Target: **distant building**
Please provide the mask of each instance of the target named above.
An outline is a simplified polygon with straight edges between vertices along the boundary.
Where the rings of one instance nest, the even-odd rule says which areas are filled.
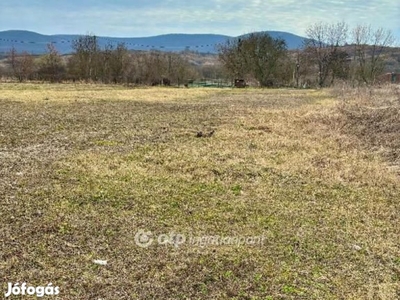
[[[391,73],[387,73],[382,75],[378,77],[378,81],[382,83],[387,83],[400,84],[400,73],[396,73],[392,72]]]

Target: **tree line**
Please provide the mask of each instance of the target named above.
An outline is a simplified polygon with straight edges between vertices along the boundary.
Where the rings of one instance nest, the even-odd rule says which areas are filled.
[[[27,53],[19,53],[12,47],[7,56],[8,73],[4,69],[1,73],[11,76],[22,82],[26,80],[36,80],[58,82],[65,80],[122,84],[120,83],[151,85],[181,85],[200,78],[226,79],[232,82],[236,79],[243,79],[247,82],[262,87],[285,86],[317,86],[321,87],[330,86],[339,80],[359,84],[374,84],[385,69],[385,61],[395,41],[391,31],[382,29],[375,29],[367,25],[361,25],[351,28],[344,22],[336,23],[316,23],[309,26],[306,31],[306,38],[300,50],[288,51],[286,42],[280,38],[274,38],[264,32],[245,35],[235,39],[231,39],[218,47],[218,63],[214,65],[199,66],[191,63],[183,53],[171,53],[156,51],[129,51],[124,44],[109,44],[100,48],[96,35],[83,36],[72,42],[73,54],[62,57],[52,43],[47,46],[47,53],[37,58]]]
[[[155,51],[148,52],[140,51],[130,52],[123,43],[116,45],[110,43],[101,48],[95,35],[85,35],[72,42],[73,54],[65,56],[61,56],[53,44],[47,44],[47,54],[37,57],[25,52],[19,53],[12,47],[7,56],[8,71],[3,70],[2,74],[14,77],[19,81],[34,80],[54,82],[59,82],[67,80],[77,82],[76,81],[120,84],[127,83],[149,85],[170,84],[178,85],[185,84],[188,79],[200,76],[201,72],[180,54]]]
[[[285,41],[279,38],[273,38],[264,32],[258,33],[252,33],[229,41],[219,47],[219,57],[223,65],[231,77],[244,79],[248,81],[254,81],[261,87],[276,86],[298,86],[310,85],[322,87],[333,85],[337,80],[347,81],[353,84],[374,84],[385,69],[385,60],[395,42],[392,32],[381,28],[375,29],[367,25],[359,25],[352,29],[344,22],[336,23],[315,23],[308,27],[306,31],[307,38],[301,48],[296,51],[288,51]]]

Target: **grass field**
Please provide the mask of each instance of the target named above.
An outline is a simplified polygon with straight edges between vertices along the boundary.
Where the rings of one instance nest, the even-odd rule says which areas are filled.
[[[0,84],[0,91],[0,256],[0,270],[4,294],[8,283],[25,282],[33,286],[45,286],[49,283],[60,287],[60,294],[52,299],[383,299],[400,299],[400,188],[397,137],[392,129],[400,123],[398,108],[388,114],[394,125],[379,127],[376,122],[364,122],[364,109],[374,101],[394,102],[397,96],[391,89],[364,96],[361,91],[261,90],[147,88],[135,89],[96,85],[75,85]],[[97,264],[93,260],[106,260],[108,265]],[[226,239],[216,242],[216,235]]]

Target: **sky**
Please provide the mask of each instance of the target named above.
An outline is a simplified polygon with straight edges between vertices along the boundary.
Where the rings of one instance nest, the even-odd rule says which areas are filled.
[[[44,34],[85,34],[89,33],[101,36],[124,37],[141,37],[172,33],[211,33],[235,36],[250,32],[267,30],[284,31],[304,36],[307,26],[321,21],[330,23],[344,21],[352,27],[358,24],[370,25],[374,28],[382,27],[392,31],[399,45],[400,39],[400,0],[323,0],[319,1],[301,0],[200,0],[194,1],[186,0],[107,0],[68,0],[64,1],[44,0],[19,0],[9,1],[1,0],[0,5],[0,31],[14,29],[29,30]]]

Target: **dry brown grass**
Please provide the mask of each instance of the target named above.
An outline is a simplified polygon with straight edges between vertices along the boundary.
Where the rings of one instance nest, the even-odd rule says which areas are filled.
[[[0,85],[0,189],[3,193],[0,209],[2,228],[0,235],[1,272],[4,290],[7,282],[28,282],[33,285],[44,285],[50,282],[61,287],[60,299],[398,299],[400,295],[399,204],[400,184],[398,175],[390,169],[380,154],[370,150],[351,124],[353,119],[345,113],[341,98],[324,91],[280,90],[234,90],[153,88],[149,89],[128,89],[120,87],[73,85],[5,85]],[[199,247],[187,243],[179,246],[154,244],[147,248],[138,248],[133,237],[139,229],[152,231],[154,236],[172,231],[186,235],[265,236],[264,245],[214,246]],[[215,130],[214,136],[197,139],[196,132]],[[106,259],[107,266],[94,265],[92,259]],[[347,101],[355,103],[356,93]]]
[[[400,86],[392,85],[388,85],[380,88],[345,89],[340,94],[341,101],[338,107],[341,115],[342,132],[353,136],[362,143],[365,148],[372,152],[378,153],[391,163],[394,168],[400,167]]]

